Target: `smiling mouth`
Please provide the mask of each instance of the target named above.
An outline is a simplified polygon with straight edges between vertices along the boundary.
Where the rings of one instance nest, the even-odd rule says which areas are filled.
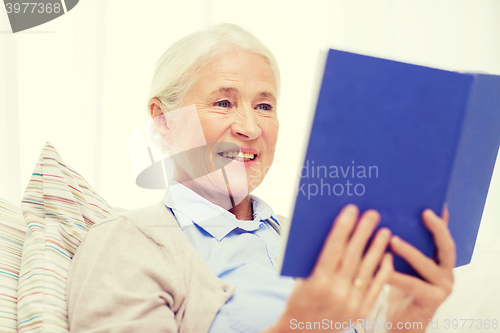
[[[246,162],[251,161],[255,159],[256,155],[252,153],[234,152],[219,152],[218,155],[228,159],[235,160],[243,162]]]

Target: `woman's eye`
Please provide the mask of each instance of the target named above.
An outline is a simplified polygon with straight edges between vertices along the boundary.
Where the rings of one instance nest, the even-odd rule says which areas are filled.
[[[229,102],[224,100],[225,101],[220,101],[215,103],[215,106],[226,108],[230,106],[230,103]]]
[[[272,106],[268,104],[259,104],[258,107],[259,110],[269,111],[272,110]]]

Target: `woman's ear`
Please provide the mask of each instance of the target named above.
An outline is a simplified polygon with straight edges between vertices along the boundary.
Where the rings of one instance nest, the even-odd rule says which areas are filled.
[[[150,113],[156,128],[166,143],[170,146],[172,145],[171,131],[168,125],[165,115],[165,111],[162,102],[158,98],[154,97],[150,101],[149,105]]]

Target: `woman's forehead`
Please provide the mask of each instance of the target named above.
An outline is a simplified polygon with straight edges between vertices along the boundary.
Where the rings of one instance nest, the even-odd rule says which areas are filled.
[[[257,93],[261,94],[265,97],[276,96],[276,79],[273,71],[271,67],[264,57],[260,55],[241,50],[234,50],[216,56],[196,73],[194,78],[196,83],[210,90],[209,94],[227,94],[236,93],[240,90],[248,88],[253,88],[259,90]]]
[[[210,96],[216,98],[219,96],[238,96],[241,92],[239,88],[238,90],[238,87],[224,86],[220,86],[222,87],[216,88],[210,93]],[[262,89],[257,89],[260,87],[255,87],[257,88],[254,92],[257,98],[258,97],[262,99],[266,99],[271,101],[276,102],[276,97],[274,91],[270,90],[271,91],[267,91],[265,85],[264,86],[263,84]]]

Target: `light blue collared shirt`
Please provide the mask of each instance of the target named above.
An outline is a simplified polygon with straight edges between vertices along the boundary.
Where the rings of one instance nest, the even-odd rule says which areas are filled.
[[[210,328],[210,333],[240,332],[245,333],[261,332],[276,322],[285,309],[286,302],[294,287],[294,278],[279,276],[276,260],[280,254],[281,246],[281,238],[267,219],[271,219],[279,225],[277,218],[271,208],[263,201],[256,196],[250,195],[253,212],[253,220],[244,221],[236,219],[234,215],[221,207],[212,203],[178,182],[169,181],[170,185],[163,200],[164,204],[171,209],[185,235],[207,264],[212,273],[226,282],[235,285],[234,295],[221,307]]]

